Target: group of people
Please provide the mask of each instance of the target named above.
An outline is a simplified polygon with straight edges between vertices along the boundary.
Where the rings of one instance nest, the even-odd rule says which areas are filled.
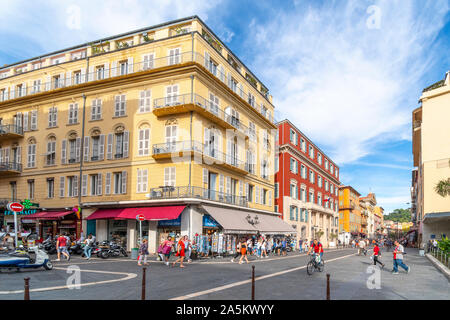
[[[409,274],[411,267],[404,264],[403,259],[405,253],[404,246],[400,242],[396,240],[393,244],[394,244],[394,249],[392,253],[393,255],[393,267],[392,274],[399,274],[399,267],[403,268]],[[375,241],[374,244],[372,257],[374,265],[380,264],[383,269],[386,265],[380,260],[381,256],[380,242]],[[364,242],[366,241],[361,241]]]
[[[279,238],[277,239],[269,237],[260,236],[259,238],[254,237],[244,238],[239,239],[238,243],[236,244],[235,253],[230,262],[234,262],[239,256],[239,264],[242,264],[244,260],[248,263],[248,256],[253,255],[259,258],[268,258],[270,254],[282,256],[288,255],[287,254],[289,244],[287,238]]]
[[[187,235],[180,238],[176,244],[174,239],[171,235],[161,242],[157,252],[161,260],[168,266],[170,266],[169,261],[171,255],[174,251],[177,258],[172,264],[172,268],[178,263],[180,263],[180,268],[184,268],[184,260],[186,257],[188,263],[192,261],[190,257],[192,250],[192,244]],[[138,265],[141,266],[143,261],[143,265],[148,265],[147,259],[149,255],[148,246],[148,240],[144,238],[140,245],[139,250]]]

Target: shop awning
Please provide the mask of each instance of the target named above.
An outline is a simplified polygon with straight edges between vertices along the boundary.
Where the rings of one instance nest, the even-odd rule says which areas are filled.
[[[255,225],[256,229],[261,233],[266,234],[293,234],[297,231],[289,224],[277,216],[270,215],[266,214],[257,214],[259,223]],[[251,213],[250,216],[254,216]]]
[[[245,219],[248,213],[243,211],[213,206],[203,205],[203,207],[222,227],[224,233],[235,233],[256,234],[257,230]]]
[[[136,219],[136,216],[141,214],[145,216],[145,220],[151,220],[155,221],[162,220],[170,220],[177,219],[186,206],[160,206],[158,207],[148,207],[126,208],[104,209],[99,209],[86,218],[86,220],[103,219]]]
[[[69,214],[73,213],[73,211],[65,211],[61,212],[40,212],[30,215],[29,215],[24,218],[29,219],[48,220],[52,220],[59,219]]]

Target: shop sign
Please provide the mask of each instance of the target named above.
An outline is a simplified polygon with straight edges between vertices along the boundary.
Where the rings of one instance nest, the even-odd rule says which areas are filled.
[[[158,227],[162,227],[175,226],[181,226],[181,214],[177,219],[169,220],[162,220],[158,221]]]
[[[36,209],[32,209],[28,210],[24,210],[17,214],[20,215],[29,215],[37,213],[38,210]],[[14,212],[13,211],[5,210],[4,213],[5,217],[7,215],[14,215]]]
[[[219,227],[219,225],[212,217],[208,215],[204,215],[203,218],[203,227]]]

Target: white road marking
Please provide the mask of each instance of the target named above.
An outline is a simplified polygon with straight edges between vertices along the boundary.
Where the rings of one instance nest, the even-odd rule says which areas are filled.
[[[247,280],[236,282],[232,283],[211,289],[200,291],[169,299],[170,300],[184,300],[216,292],[225,290],[234,287],[246,284],[251,283],[251,279]],[[299,270],[306,268],[306,264],[305,266],[297,267],[290,269],[262,276],[255,277],[255,281],[261,280],[281,275]],[[327,263],[345,258],[356,255],[354,254],[344,256],[328,260],[326,260],[326,264]]]
[[[81,272],[104,273],[112,274],[117,275],[126,275],[126,277],[118,279],[107,280],[94,282],[83,283],[78,286],[88,286],[97,285],[116,282],[129,280],[138,277],[136,273],[115,272],[111,271],[93,270],[80,270]],[[70,289],[67,285],[63,286],[59,286],[39,288],[28,290],[31,292],[36,292],[49,291],[65,289]],[[9,291],[0,291],[0,294],[16,294],[25,292],[23,290],[13,290]],[[53,269],[63,270],[67,270],[67,268],[55,267]]]

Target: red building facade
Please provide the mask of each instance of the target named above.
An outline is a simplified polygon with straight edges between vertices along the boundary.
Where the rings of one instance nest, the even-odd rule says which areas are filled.
[[[283,219],[292,225],[297,231],[297,240],[319,238],[325,246],[335,241],[333,235],[338,235],[339,199],[338,193],[339,179],[339,167],[296,127],[288,119],[277,123],[278,127],[278,135],[277,140],[279,148],[275,160],[275,211],[281,213]]]

